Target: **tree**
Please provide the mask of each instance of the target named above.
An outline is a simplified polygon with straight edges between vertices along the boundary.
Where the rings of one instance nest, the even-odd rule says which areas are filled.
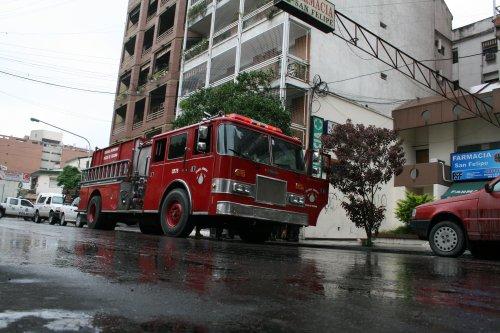
[[[433,197],[426,194],[422,195],[415,194],[411,192],[406,192],[406,196],[405,199],[399,200],[397,203],[397,207],[395,213],[397,218],[402,222],[407,225],[408,225],[411,219],[411,215],[413,210],[418,206],[433,201]]]
[[[81,177],[81,173],[77,167],[71,166],[65,166],[62,171],[59,175],[57,179],[58,185],[63,187],[65,193],[74,192],[79,188]]]
[[[278,127],[286,134],[290,134],[291,115],[284,107],[275,89],[270,86],[273,78],[273,73],[269,71],[256,71],[258,72],[242,73],[237,77],[236,82],[229,82],[216,87],[211,87],[198,90],[180,103],[182,113],[173,123],[174,128],[182,127],[196,123],[200,121],[206,116],[205,113],[212,115],[220,113],[226,114],[237,113],[249,117],[258,121],[264,123]]]
[[[329,149],[335,156],[337,161],[332,167],[329,177],[330,183],[342,193],[345,197],[341,205],[345,209],[350,220],[359,228],[364,228],[367,237],[366,245],[371,246],[373,232],[378,230],[385,215],[386,207],[376,203],[376,195],[381,189],[382,185],[388,183],[394,175],[400,173],[405,162],[404,153],[401,143],[395,131],[373,126],[355,125],[349,119],[346,124],[335,124],[332,134],[323,136],[323,144],[325,149]]]

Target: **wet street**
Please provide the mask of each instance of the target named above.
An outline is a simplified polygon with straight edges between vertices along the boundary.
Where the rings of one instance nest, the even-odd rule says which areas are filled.
[[[0,222],[0,332],[82,331],[87,332],[169,332],[271,331],[276,332],[303,331],[315,332],[336,331],[500,331],[500,262],[480,261],[471,258],[447,259],[430,256],[394,254],[270,245],[250,245],[239,242],[220,242],[207,240],[181,239],[143,235],[132,230],[121,230],[110,232],[36,224],[16,219],[2,218]]]

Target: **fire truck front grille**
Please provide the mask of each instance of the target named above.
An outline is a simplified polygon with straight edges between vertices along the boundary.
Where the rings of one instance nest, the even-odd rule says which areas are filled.
[[[272,204],[278,205],[285,206],[286,204],[287,182],[263,176],[257,176],[256,197],[256,201],[261,203]]]

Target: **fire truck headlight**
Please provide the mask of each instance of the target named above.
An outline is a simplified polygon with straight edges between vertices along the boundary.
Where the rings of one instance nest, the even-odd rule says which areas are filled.
[[[289,196],[289,202],[294,205],[303,206],[304,206],[305,202],[305,198],[303,196],[291,194]]]
[[[233,183],[233,192],[236,193],[246,195],[250,195],[251,193],[251,188],[249,185],[238,183]]]

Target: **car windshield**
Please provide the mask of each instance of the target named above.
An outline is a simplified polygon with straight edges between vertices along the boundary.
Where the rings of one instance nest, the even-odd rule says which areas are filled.
[[[291,170],[297,172],[305,172],[305,167],[303,151],[301,146],[276,138],[271,138],[272,145],[272,149],[273,165],[286,169]]]
[[[52,197],[52,204],[63,204],[63,197],[61,196],[56,196]]]
[[[270,164],[269,137],[265,134],[242,127],[231,124],[224,124],[219,126],[217,148],[219,154],[240,157],[251,160],[258,163]]]

